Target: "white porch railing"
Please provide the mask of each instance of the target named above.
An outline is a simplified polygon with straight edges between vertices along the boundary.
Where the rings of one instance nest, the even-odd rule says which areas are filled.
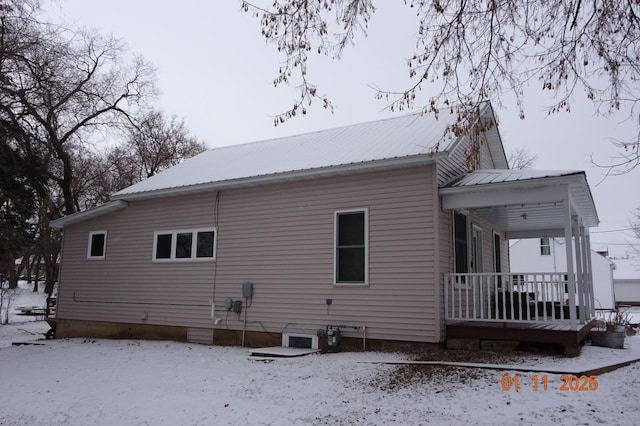
[[[460,273],[458,274],[445,274],[445,320],[450,321],[508,322],[530,323],[535,322],[569,322],[572,316],[568,302],[569,292],[567,274],[563,273]],[[584,293],[580,288],[576,293],[576,307],[574,315],[577,323],[586,323],[590,316],[589,309],[579,302]],[[575,287],[581,287],[579,283]]]

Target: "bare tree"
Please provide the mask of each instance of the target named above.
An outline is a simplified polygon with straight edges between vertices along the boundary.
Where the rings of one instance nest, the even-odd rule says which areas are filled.
[[[186,158],[191,157],[206,150],[206,145],[189,134],[183,119],[178,119],[175,115],[168,119],[159,111],[148,111],[133,125],[129,126],[128,140],[124,147],[131,154],[132,158],[139,167],[131,183],[150,177],[165,169],[177,164]]]
[[[96,205],[109,200],[110,194],[141,181],[206,150],[206,145],[191,135],[185,125],[184,120],[173,116],[167,119],[161,111],[147,111],[139,117],[132,118],[132,122],[127,126],[125,142],[112,148],[105,153],[85,158],[82,161],[84,171],[83,192],[88,205]]]
[[[529,153],[524,147],[519,147],[512,150],[507,153],[507,161],[509,168],[514,169],[527,169],[532,167],[537,159],[537,155],[533,155]]]
[[[106,131],[130,121],[134,110],[156,94],[153,68],[139,56],[131,54],[119,40],[90,32],[72,30],[38,20],[39,5],[36,1],[0,0],[0,122],[11,130],[1,142],[30,163],[41,165],[45,174],[25,177],[42,202],[33,213],[41,225],[40,245],[46,269],[46,288],[49,293],[54,283],[59,243],[46,230],[49,220],[74,213],[80,209],[75,158],[81,157],[98,131]]]
[[[550,113],[571,109],[570,98],[580,93],[593,102],[600,114],[611,114],[624,107],[635,117],[640,89],[637,82],[640,77],[640,5],[637,1],[527,0],[405,0],[404,4],[417,14],[416,43],[412,52],[408,46],[408,71],[413,83],[398,90],[376,88],[376,97],[385,101],[389,110],[413,109],[417,104],[424,113],[437,113],[441,110],[450,110],[458,115],[459,120],[448,129],[454,132],[465,132],[465,123],[477,121],[482,102],[489,100],[499,105],[504,95],[514,96],[521,118],[525,117],[523,87],[532,82],[554,95],[554,102],[549,108]],[[274,118],[276,125],[294,116],[306,114],[308,105],[316,98],[326,108],[331,108],[331,102],[308,77],[309,58],[313,53],[339,59],[346,47],[353,44],[356,33],[366,33],[375,11],[374,0],[272,0],[258,3],[242,0],[242,10],[259,18],[262,35],[285,58],[274,80],[274,85],[295,82],[299,96],[293,107]],[[640,151],[638,138],[623,141],[627,149],[629,165],[637,165]]]

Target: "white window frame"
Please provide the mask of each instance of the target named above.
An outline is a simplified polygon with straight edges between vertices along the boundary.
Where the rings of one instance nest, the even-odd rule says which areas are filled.
[[[551,238],[549,237],[541,237],[540,240],[540,255],[543,256],[550,256],[551,254]],[[544,253],[544,248],[548,248],[548,253]],[[547,244],[543,244],[544,240],[546,240]]]
[[[107,234],[107,230],[101,230],[97,231],[90,231],[89,234],[87,253],[87,259],[92,260],[104,260],[106,256]],[[102,256],[91,256],[92,249],[93,237],[95,235],[100,235],[104,235],[104,238],[102,250]]]
[[[334,216],[334,251],[333,274],[333,282],[334,286],[369,286],[369,208],[353,208],[349,209],[335,210],[333,214]],[[338,218],[340,214],[347,214],[350,213],[364,213],[364,282],[338,282]]]
[[[160,263],[171,262],[208,262],[215,261],[217,248],[217,237],[218,235],[217,228],[212,227],[210,228],[201,228],[181,230],[175,230],[155,231],[153,237],[152,261]],[[213,241],[213,257],[196,257],[197,253],[197,234],[204,232],[213,232],[214,236]],[[191,258],[176,258],[177,234],[192,234]],[[171,253],[170,258],[156,258],[158,237],[160,235],[167,235],[167,234],[171,235]]]

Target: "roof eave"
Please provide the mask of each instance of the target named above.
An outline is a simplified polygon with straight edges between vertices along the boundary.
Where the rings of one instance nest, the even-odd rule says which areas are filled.
[[[50,227],[60,229],[64,228],[66,226],[96,217],[112,212],[124,209],[129,205],[125,200],[114,200],[92,209],[80,212],[54,220],[50,222]]]
[[[551,176],[531,178],[501,182],[492,182],[461,186],[443,186],[439,191],[443,194],[455,193],[476,192],[485,188],[495,190],[499,189],[503,187],[507,188],[518,187],[527,187],[533,185],[538,185],[543,179],[546,185],[560,184],[567,183],[571,183],[571,176],[584,175],[584,172],[578,171],[574,173],[561,176]]]

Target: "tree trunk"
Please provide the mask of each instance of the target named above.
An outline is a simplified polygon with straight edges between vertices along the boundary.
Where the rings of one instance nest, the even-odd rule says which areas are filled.
[[[14,264],[10,266],[8,270],[9,274],[8,280],[9,284],[9,289],[14,289],[18,287],[18,275],[16,271],[15,264],[14,262]]]
[[[40,268],[41,257],[39,256],[35,256],[35,276],[34,281],[33,292],[38,292],[39,290],[38,286],[39,282]]]

